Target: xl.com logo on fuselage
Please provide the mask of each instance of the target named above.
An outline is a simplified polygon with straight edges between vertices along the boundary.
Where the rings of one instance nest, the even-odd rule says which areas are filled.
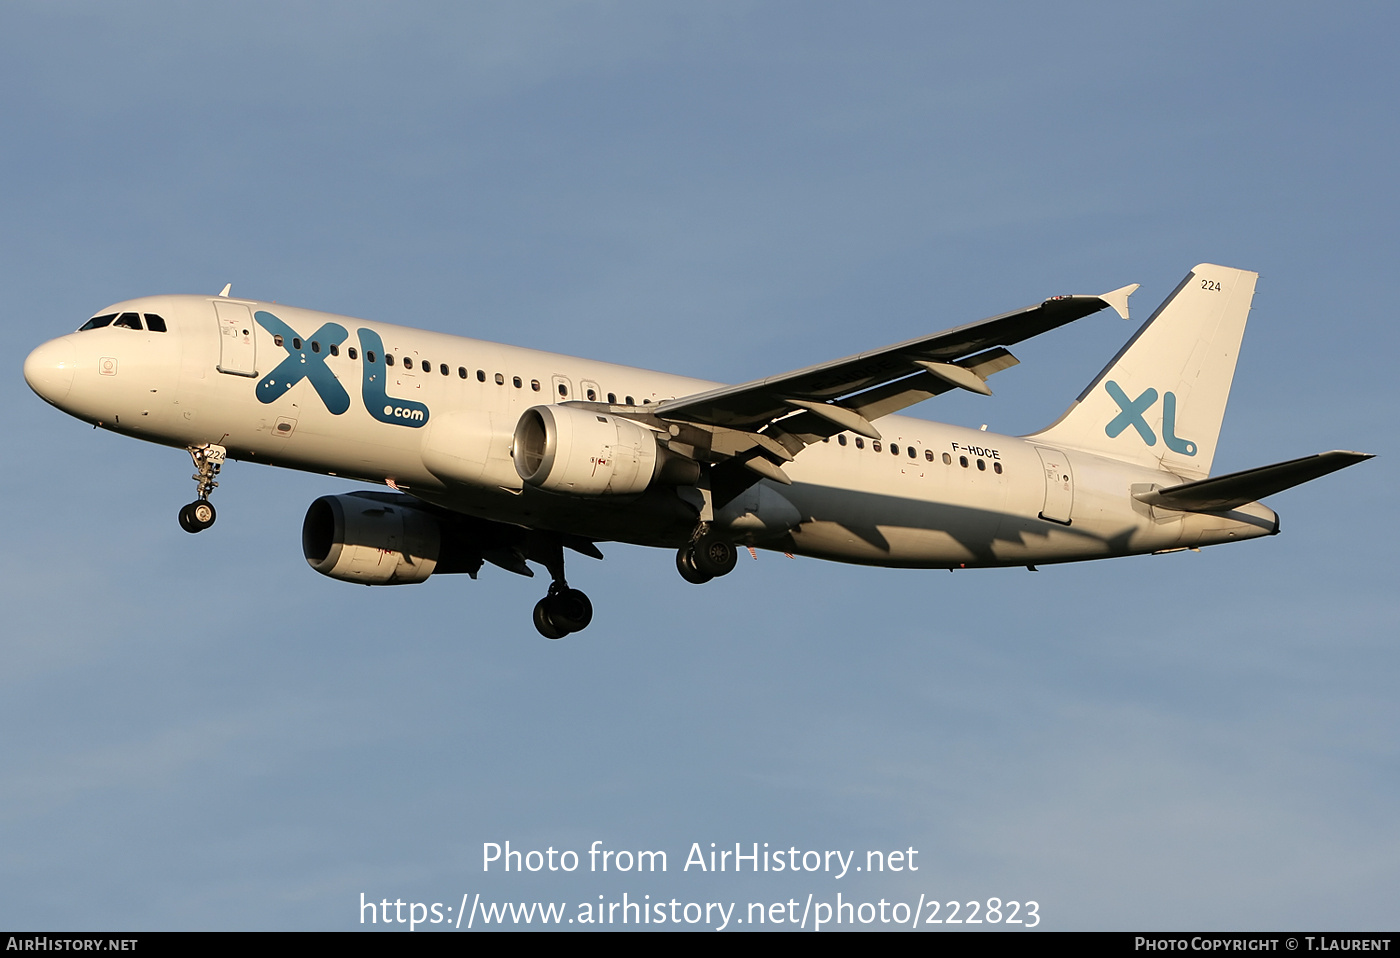
[[[274,314],[262,310],[255,312],[255,319],[289,355],[258,384],[255,391],[259,402],[272,404],[303,379],[307,379],[332,415],[343,415],[350,407],[350,396],[326,362],[326,354],[315,349],[307,351],[300,335]],[[425,424],[429,417],[428,407],[423,403],[388,396],[385,388],[386,368],[382,338],[373,330],[362,328],[356,331],[363,355],[361,393],[366,412],[382,423],[418,428]],[[337,323],[327,323],[318,328],[307,341],[328,350],[337,347],[349,337],[348,331]]]
[[[1111,438],[1115,438],[1126,430],[1129,426],[1133,427],[1147,446],[1156,446],[1157,436],[1146,420],[1145,415],[1157,401],[1159,394],[1154,388],[1149,387],[1135,399],[1130,399],[1116,381],[1108,380],[1104,386],[1121,411],[1106,425],[1105,432]],[[1173,451],[1188,456],[1196,456],[1197,446],[1195,442],[1175,436],[1177,405],[1177,398],[1170,390],[1162,396],[1162,438],[1167,447]]]

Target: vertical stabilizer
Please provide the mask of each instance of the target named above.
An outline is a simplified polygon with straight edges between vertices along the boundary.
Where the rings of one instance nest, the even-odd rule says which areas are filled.
[[[1055,424],[1029,438],[1156,467],[1191,479],[1209,475],[1258,273],[1207,264],[1197,265]]]

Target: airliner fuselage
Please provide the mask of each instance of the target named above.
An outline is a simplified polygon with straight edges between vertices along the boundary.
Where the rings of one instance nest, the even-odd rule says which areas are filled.
[[[1116,415],[1079,432],[1013,437],[882,412],[958,386],[979,390],[987,375],[1016,362],[1004,349],[976,350],[1039,332],[1003,330],[944,349],[948,337],[908,343],[893,362],[875,353],[740,387],[264,302],[217,296],[146,297],[109,306],[81,330],[40,345],[25,363],[25,377],[43,399],[74,416],[115,432],[191,451],[201,472],[199,515],[180,514],[189,532],[213,522],[208,496],[224,456],[389,486],[401,495],[333,496],[309,513],[303,541],[312,566],[337,578],[383,584],[419,581],[434,570],[476,572],[483,559],[526,574],[524,559],[545,563],[563,590],[561,546],[595,554],[599,540],[678,548],[681,574],[698,583],[733,568],[721,547],[742,544],[839,561],[888,566],[950,568],[1036,564],[1193,548],[1276,533],[1277,516],[1257,501],[1204,510],[1153,496],[1203,483],[1216,437],[1184,411],[1188,387],[1167,378],[1146,389],[1101,376]],[[1087,313],[1112,304],[1105,298],[1057,298],[1025,312],[1047,328],[1068,320],[1053,310]],[[536,625],[551,638],[586,626],[589,612],[536,610]],[[1119,438],[1142,448],[1117,456]],[[399,571],[383,571],[386,554]]]

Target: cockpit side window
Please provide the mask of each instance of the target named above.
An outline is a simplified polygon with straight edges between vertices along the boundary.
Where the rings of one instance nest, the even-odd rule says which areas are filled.
[[[79,331],[83,331],[105,327],[113,322],[116,318],[118,314],[107,314],[94,317],[81,326]]]
[[[165,320],[161,316],[154,314],[146,314],[144,316],[147,329],[153,332],[167,332]]]
[[[113,325],[117,327],[127,328],[141,331],[142,327],[138,313],[131,313],[122,313]]]

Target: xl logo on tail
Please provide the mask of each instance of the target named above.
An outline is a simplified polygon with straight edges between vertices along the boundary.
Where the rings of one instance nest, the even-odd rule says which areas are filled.
[[[1157,438],[1153,430],[1146,420],[1145,415],[1157,401],[1159,394],[1154,388],[1149,387],[1135,399],[1129,399],[1127,395],[1115,381],[1110,380],[1105,383],[1105,389],[1121,410],[1106,426],[1105,431],[1110,438],[1115,438],[1132,425],[1147,446],[1155,446]],[[1194,456],[1197,451],[1197,443],[1175,436],[1177,404],[1176,395],[1168,390],[1163,397],[1162,426],[1163,440],[1170,450],[1188,456]]]

